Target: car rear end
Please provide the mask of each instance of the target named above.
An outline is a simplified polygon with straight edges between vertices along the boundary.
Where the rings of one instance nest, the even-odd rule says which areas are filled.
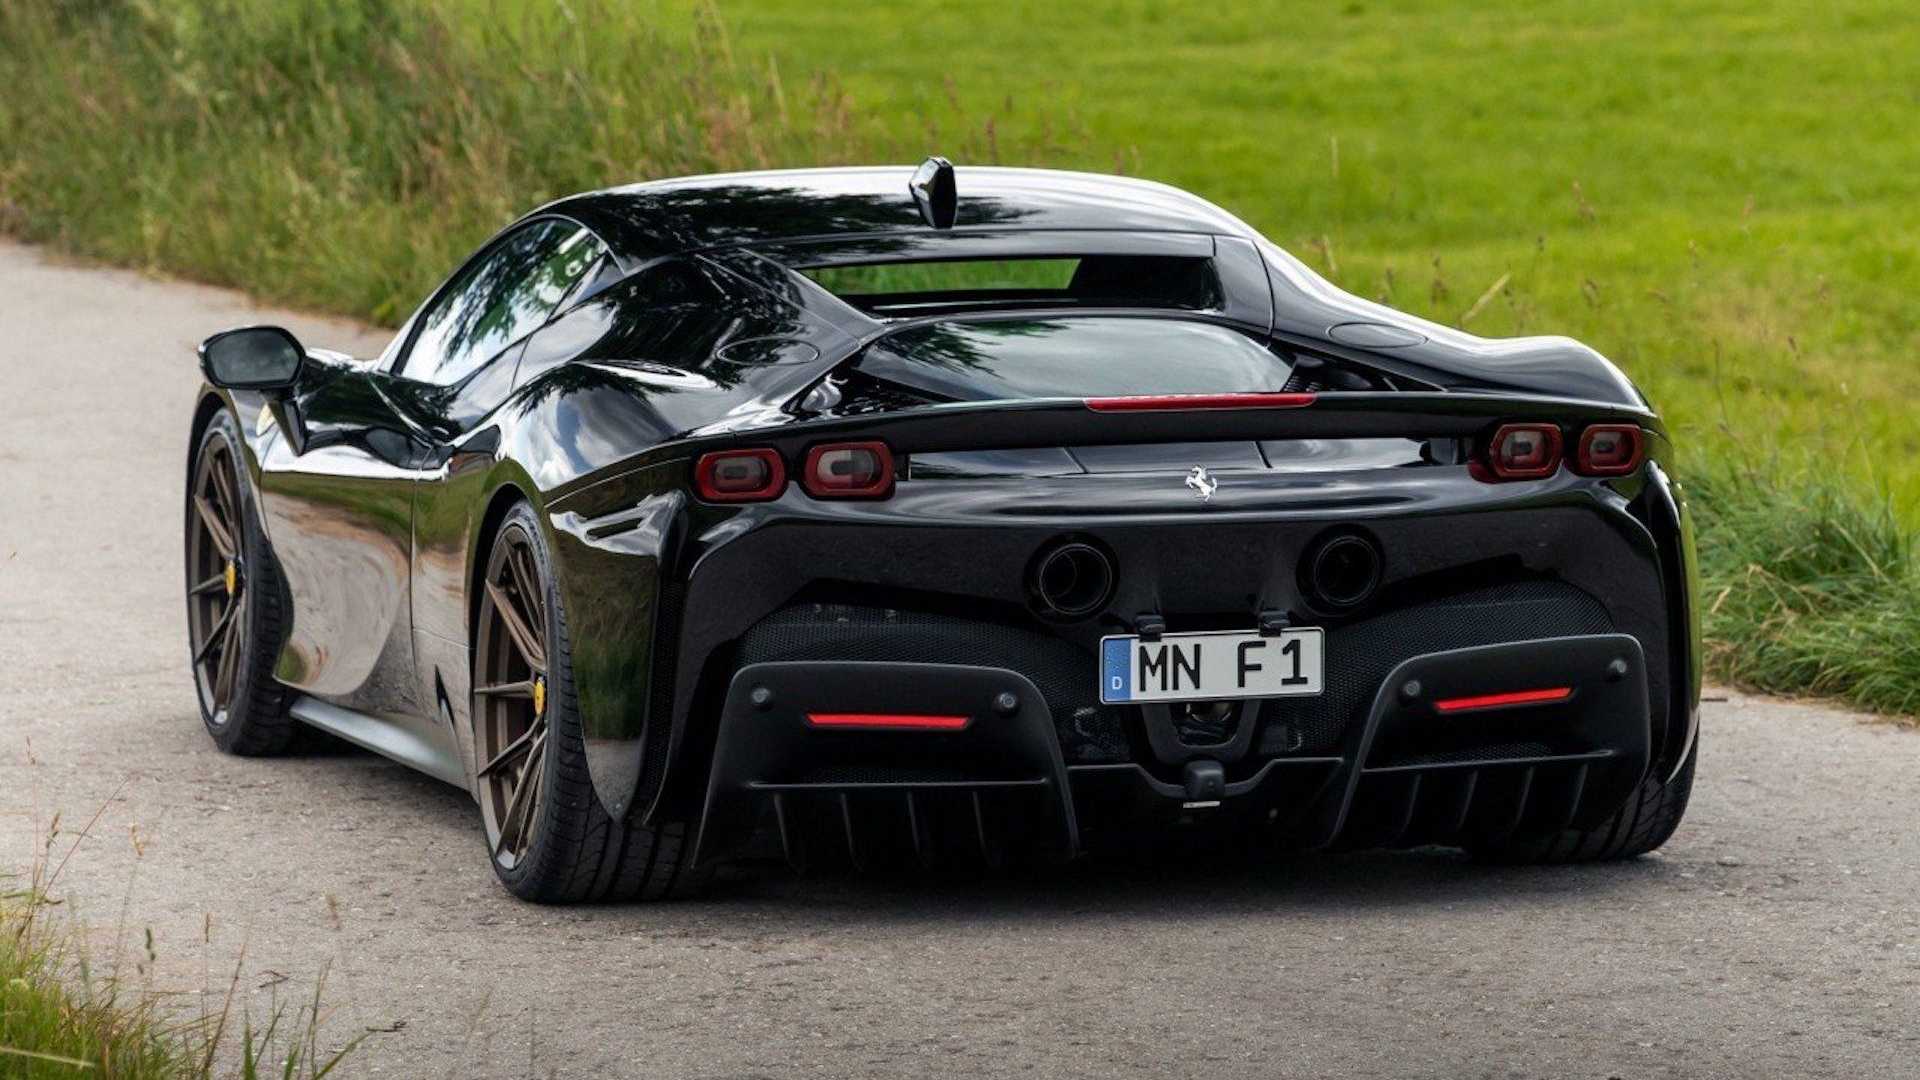
[[[1691,658],[1681,516],[1660,464],[1670,451],[1657,419],[1641,408],[1565,399],[1407,389],[1348,370],[1335,390],[1324,372],[1204,320],[1141,316],[947,319],[879,338],[795,405],[795,422],[693,446],[691,539],[664,599],[654,698],[672,722],[649,733],[655,762],[680,762],[659,797],[698,805],[703,859],[778,852],[797,862],[928,862],[1135,846],[1145,832],[1188,827],[1263,845],[1305,847],[1451,844],[1484,850],[1606,822],[1648,777],[1675,770],[1691,736]]]

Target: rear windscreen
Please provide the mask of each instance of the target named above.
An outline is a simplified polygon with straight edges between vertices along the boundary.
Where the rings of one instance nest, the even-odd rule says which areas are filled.
[[[944,308],[963,310],[1000,306],[1147,307],[1198,310],[1218,308],[1223,298],[1212,258],[1156,255],[1099,255],[1064,258],[910,261],[875,264],[802,267],[800,272],[839,298],[872,315],[899,317],[924,314]]]
[[[950,401],[1022,400],[1040,398],[1282,391],[1292,371],[1288,363],[1252,339],[1225,327],[1180,319],[1080,316],[937,323],[905,329],[873,343],[856,363],[855,373],[932,399]]]
[[[1055,259],[983,260],[902,263],[875,265],[821,267],[800,271],[835,295],[850,296],[939,292],[1027,290],[1067,290],[1080,264],[1080,259]]]

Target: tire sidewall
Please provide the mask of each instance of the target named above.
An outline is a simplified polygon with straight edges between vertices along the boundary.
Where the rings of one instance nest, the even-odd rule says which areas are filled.
[[[231,752],[248,739],[251,727],[258,722],[253,713],[262,691],[261,679],[270,679],[278,643],[265,641],[269,627],[264,626],[261,591],[279,588],[279,580],[270,563],[271,557],[261,528],[250,479],[244,474],[245,453],[237,422],[229,409],[221,408],[207,424],[195,446],[185,499],[185,513],[189,531],[198,524],[193,501],[193,484],[205,453],[216,444],[223,445],[235,470],[232,480],[239,503],[239,534],[235,539],[248,578],[240,600],[242,608],[237,617],[245,633],[245,647],[240,655],[224,720],[210,707],[210,693],[203,695],[191,661],[193,648],[190,631],[188,637],[190,675],[195,679],[194,696],[205,728],[221,749]],[[183,543],[182,561],[187,590],[194,584],[190,553]]]
[[[577,739],[579,730],[571,674],[569,643],[563,632],[564,618],[549,545],[533,508],[523,501],[507,513],[495,535],[483,573],[490,571],[494,553],[502,548],[509,532],[517,530],[527,537],[545,600],[547,656],[547,750],[542,760],[544,794],[531,825],[533,836],[525,852],[511,867],[504,867],[493,853],[493,839],[482,832],[489,862],[507,889],[524,898],[535,899],[541,882],[552,876],[546,870],[547,861],[567,854],[554,851],[562,812],[562,740]],[[470,701],[469,716],[477,722],[482,704],[477,695]],[[475,653],[472,683],[478,685],[479,654]],[[477,747],[481,733],[476,729],[473,736]]]

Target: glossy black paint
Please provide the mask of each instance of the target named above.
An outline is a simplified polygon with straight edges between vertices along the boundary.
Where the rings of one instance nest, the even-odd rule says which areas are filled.
[[[505,507],[526,499],[546,522],[575,647],[575,672],[595,790],[614,815],[698,809],[729,671],[728,648],[749,625],[799,595],[837,590],[910,603],[975,605],[1029,619],[1022,573],[1036,548],[1066,533],[1093,535],[1119,554],[1120,592],[1098,616],[1054,631],[1084,644],[1142,611],[1161,611],[1173,625],[1230,622],[1273,607],[1324,620],[1299,593],[1294,562],[1319,533],[1335,525],[1369,529],[1386,552],[1382,596],[1430,588],[1456,574],[1493,572],[1554,577],[1592,592],[1648,653],[1655,767],[1676,769],[1690,746],[1700,673],[1690,525],[1666,471],[1673,455],[1660,422],[1624,376],[1590,349],[1564,338],[1482,339],[1344,295],[1220,208],[1162,185],[1077,174],[961,168],[953,228],[930,229],[909,194],[905,167],[734,175],[637,185],[560,200],[501,233],[552,221],[587,227],[606,248],[551,316],[451,383],[416,377],[415,316],[372,361],[312,351],[282,407],[256,391],[207,387],[202,408],[230,407],[240,419],[270,541],[292,595],[291,632],[276,674],[312,697],[389,723],[473,775],[468,697],[476,566]],[[793,268],[887,259],[1098,254],[1207,255],[1220,279],[1218,304],[1199,311],[1079,310],[1074,314],[1199,321],[1247,336],[1303,371],[1352,367],[1381,388],[1330,392],[1300,409],[1106,414],[1069,399],[943,405],[875,414],[811,398],[825,377],[875,338],[959,317],[878,321],[834,297]],[[794,467],[812,444],[850,438],[886,440],[904,466],[894,497],[880,502],[818,501],[793,486],[772,503],[710,507],[691,495],[691,461],[726,446],[772,446]],[[1637,423],[1649,434],[1649,466],[1630,477],[1485,484],[1465,461],[1494,425],[1510,420]],[[1219,493],[1198,503],[1179,475],[1200,462],[1220,475]]]
[[[304,362],[304,350],[292,334],[278,326],[237,327],[209,337],[197,348],[203,373],[209,382],[225,388],[270,391],[283,390],[295,385]]]

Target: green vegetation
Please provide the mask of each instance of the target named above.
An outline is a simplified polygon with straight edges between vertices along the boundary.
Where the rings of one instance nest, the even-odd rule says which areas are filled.
[[[53,916],[59,903],[49,897],[68,858],[98,821],[99,814],[73,840],[74,847],[56,862],[49,858],[62,834],[57,817],[49,830],[45,847],[19,888],[6,887],[9,879],[0,874],[0,1076],[25,1080],[209,1080],[216,1076],[255,1080],[275,1075],[283,1080],[320,1080],[333,1072],[354,1047],[329,1054],[318,1046],[321,1011],[318,987],[313,1001],[295,1009],[275,1007],[262,1028],[246,1010],[235,1016],[239,974],[211,998],[213,1006],[190,1015],[135,980],[123,979],[123,966],[139,978],[149,975],[157,958],[150,932],[137,955],[117,955],[105,975],[96,968],[76,928]]]
[[[1835,486],[1802,478],[1779,480],[1775,461],[1768,468],[1712,466],[1695,475],[1689,493],[1705,514],[1700,544],[1711,665],[1717,675],[1742,685],[1775,692],[1832,694],[1869,708],[1910,717],[1920,713],[1920,586],[1915,539],[1884,503],[1875,504]]]
[[[33,932],[29,903],[16,897],[0,909],[0,1007],[0,1076],[66,1078],[97,1075],[133,1078],[169,1078],[191,1076],[189,1054],[168,1044],[160,1034],[160,1022],[144,1009],[118,1009],[113,1002],[70,990],[59,976],[60,956]]]
[[[1910,654],[1916,573],[1903,555],[1920,515],[1920,372],[1912,297],[1920,292],[1910,125],[1920,81],[1920,26],[1903,0],[1719,0],[1613,5],[1553,0],[1516,9],[1451,0],[1266,7],[1211,3],[824,5],[808,0],[529,3],[525,0],[366,0],[294,6],[256,0],[0,0],[0,228],[87,255],[244,287],[264,297],[394,322],[474,244],[517,213],[551,196],[625,180],[718,170],[924,157],[1116,170],[1166,181],[1212,197],[1356,292],[1482,334],[1569,333],[1620,361],[1668,417],[1690,460],[1718,600],[1709,621],[1721,675],[1777,689],[1816,688],[1880,708],[1911,708],[1920,673]],[[1781,554],[1864,535],[1861,559],[1840,567],[1809,557],[1794,572],[1849,574],[1848,582],[1783,578]]]

